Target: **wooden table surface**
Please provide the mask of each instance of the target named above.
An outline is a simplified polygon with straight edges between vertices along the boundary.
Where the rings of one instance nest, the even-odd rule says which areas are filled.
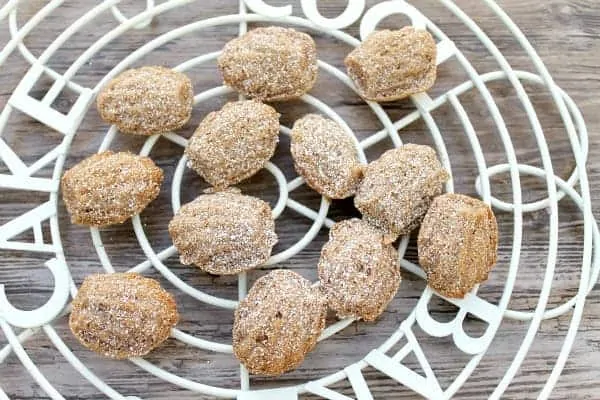
[[[588,169],[593,202],[600,200],[599,180],[600,130],[600,2],[593,0],[502,0],[498,2],[518,24],[540,54],[558,84],[572,96],[587,120],[590,142]],[[422,280],[405,272],[401,289],[388,310],[376,324],[355,324],[318,346],[299,369],[276,379],[251,378],[252,387],[299,383],[329,374],[363,357],[371,349],[381,344],[411,311],[425,285]],[[84,65],[75,80],[80,84],[95,85],[115,64],[151,38],[190,21],[237,11],[237,2],[211,0],[192,4],[157,18],[148,28],[128,32],[111,43]],[[600,296],[595,289],[590,294],[573,350],[552,399],[600,399]],[[82,348],[70,334],[64,317],[55,323],[56,329],[77,356],[99,376],[121,393],[151,399],[197,399],[203,397],[159,380],[127,362],[107,361]],[[231,355],[217,355],[190,348],[171,339],[147,358],[165,369],[203,383],[234,388],[239,384],[239,367]],[[529,354],[503,399],[536,399],[555,362],[571,319],[571,313],[543,322]],[[534,309],[546,266],[549,215],[544,210],[524,215],[524,241],[519,272],[510,307],[521,311]],[[527,323],[506,319],[478,368],[455,396],[459,399],[486,399],[505,373],[526,333]],[[23,252],[1,251],[0,282],[5,284],[9,298],[17,307],[34,308],[44,303],[53,285],[48,271],[41,267],[41,258]],[[580,277],[583,219],[570,199],[560,202],[559,256],[549,306],[559,305],[575,294]],[[57,389],[69,399],[104,398],[59,355],[46,336],[39,334],[24,347]],[[168,176],[160,197],[141,216],[153,248],[162,250],[171,244],[165,228],[171,216],[170,181],[182,148],[161,139],[151,154]],[[178,328],[195,336],[229,343],[233,313],[192,300],[161,279],[166,288],[176,294],[182,317]],[[457,191],[473,195],[476,170],[473,156],[459,121],[447,104],[432,113],[448,146]],[[381,125],[357,95],[323,72],[312,92],[344,117],[360,139],[380,129]],[[235,25],[195,32],[158,48],[136,64],[174,65],[204,52],[215,51],[238,33]],[[506,120],[520,163],[541,166],[541,159],[530,126],[512,88],[505,82],[488,84]],[[539,115],[552,156],[555,173],[565,179],[575,166],[566,132],[546,91],[530,84],[526,86]],[[481,73],[500,69],[473,34],[435,0],[414,2],[450,36]],[[62,203],[59,208],[62,239],[72,274],[77,284],[89,273],[102,271],[87,229],[70,225]],[[60,136],[22,114],[11,119],[3,137],[26,161],[38,159]],[[533,71],[533,66],[509,32],[480,0],[460,0],[456,1],[483,27],[515,68]],[[478,133],[489,166],[506,161],[506,156],[482,99],[472,92],[460,97]],[[24,44],[38,56],[64,28],[98,1],[69,1],[28,36]],[[129,223],[101,230],[106,248],[116,269],[122,271],[145,260]],[[446,339],[432,339],[422,332],[416,332],[441,383],[449,384],[468,360]],[[102,33],[117,25],[108,12],[62,47],[48,64],[61,73]],[[501,232],[499,263],[480,293],[484,298],[495,302],[501,295],[511,255],[512,214],[497,211]],[[37,399],[45,396],[13,354],[0,367],[0,385],[12,399]],[[236,278],[208,276],[191,267],[182,267],[174,256],[166,264],[184,281],[209,293],[236,298]],[[107,128],[91,107],[68,154],[67,167],[97,150]],[[0,225],[44,201],[34,193],[0,190]],[[275,250],[285,249],[305,233],[312,222],[288,209],[276,223],[280,241]],[[324,228],[312,243],[299,254],[281,265],[315,280],[315,265],[327,234]],[[22,57],[14,53],[0,69],[0,106],[4,106],[27,66]],[[417,398],[415,394],[372,370],[366,372],[375,398],[390,399]],[[320,57],[340,68],[349,46],[321,34],[315,35]],[[270,174],[263,172],[241,185],[244,191],[274,202],[278,191]],[[451,61],[440,67],[438,82],[430,95],[435,96],[467,79],[457,62]],[[196,93],[221,84],[213,62],[190,70]],[[192,120],[182,134],[188,137],[204,115],[233,97],[224,96],[196,105]],[[419,120],[399,132],[404,142],[433,143],[425,124]],[[312,108],[299,101],[276,105],[286,126]],[[290,180],[295,176],[288,150],[289,140],[282,136],[274,161]],[[206,185],[188,170],[182,183],[182,202],[192,200]],[[544,181],[523,177],[524,199],[530,201],[546,194]],[[507,174],[492,178],[492,194],[508,200],[512,195]],[[46,2],[42,0],[23,0],[18,18],[20,26]],[[330,215],[336,221],[355,214],[350,200],[332,204]],[[292,194],[293,199],[315,208],[320,199],[316,194],[303,186]],[[394,121],[414,110],[408,100],[384,106]],[[119,135],[112,148],[138,151],[144,139]],[[439,300],[430,305],[436,318],[449,320],[457,309]],[[341,12],[346,2],[330,0],[320,7],[327,17]],[[124,1],[123,11],[130,14],[141,10],[142,1]],[[391,143],[385,141],[367,152],[368,159],[374,159]],[[7,20],[0,22],[0,47],[9,40]],[[384,21],[385,28],[402,25],[405,20],[393,16]],[[468,332],[480,332],[482,325],[472,318],[467,321]],[[57,109],[68,108],[72,99],[67,94],[56,102]],[[414,237],[405,256],[410,260],[417,258]],[[41,96],[49,87],[45,81],[33,90]],[[356,36],[359,28],[354,24],[348,31]],[[250,273],[252,281],[265,271]],[[0,346],[7,342],[0,332]]]

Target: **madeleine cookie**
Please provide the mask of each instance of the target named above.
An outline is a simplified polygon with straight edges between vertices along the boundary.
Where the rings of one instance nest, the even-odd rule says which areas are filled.
[[[498,238],[498,228],[494,213],[488,205],[480,200],[465,195],[449,193],[438,197],[433,201],[421,226],[418,239],[418,249],[420,266],[426,271],[428,284],[442,295],[455,298],[463,298],[475,285],[487,280],[489,273],[497,260]]]
[[[398,148],[387,151],[377,160],[371,163],[366,167],[363,180],[360,185],[354,200],[354,204],[363,215],[363,219],[385,232],[387,241],[393,242],[399,235],[406,234],[419,226],[434,197],[442,193],[442,185],[449,177],[448,173],[442,168],[434,150],[428,146],[407,144]]]
[[[241,36],[227,43],[218,59],[218,65],[226,85],[249,97],[268,102],[286,100],[300,97],[309,91],[316,81],[318,69],[315,43],[310,36],[292,29],[272,26],[254,29]]]
[[[272,107],[254,100],[227,103],[221,110],[208,114],[198,127],[188,144],[184,154],[189,158],[188,166],[193,169],[210,184],[219,190],[235,184],[257,173],[273,155],[278,142],[279,126],[279,115]]]
[[[322,249],[318,269],[321,290],[326,295],[329,307],[335,311],[339,318],[353,317],[373,322],[383,312],[398,290],[401,279],[397,253],[393,246],[385,243],[383,233],[360,219],[355,218],[336,223],[331,229],[329,235],[329,240]]]
[[[170,222],[168,229],[174,244],[179,252],[181,263],[185,265],[194,264],[208,273],[222,275],[231,275],[260,266],[269,259],[273,247],[277,241],[271,209],[267,203],[257,198],[228,191],[202,195],[182,207]]]
[[[251,373],[272,376],[279,375],[296,368],[302,363],[306,354],[314,348],[320,335],[324,328],[327,308],[325,298],[318,289],[311,286],[311,282],[294,272],[286,270],[275,270],[257,280],[249,292],[246,298],[241,301],[235,312],[233,331],[233,350],[236,357]]]
[[[144,356],[157,347],[169,337],[172,328],[178,321],[179,317],[173,297],[161,287],[158,282],[135,273],[92,274],[85,279],[72,303],[72,309],[69,320],[69,325],[72,332],[84,346],[104,356],[117,359]]]
[[[345,62],[349,75],[356,85],[360,94],[364,99],[381,102],[398,100],[420,92],[425,92],[433,86],[436,78],[436,63],[437,49],[436,44],[431,34],[425,30],[419,30],[409,26],[398,30],[385,30],[372,32],[364,42],[355,49],[346,57]]]
[[[127,152],[115,153],[108,151],[101,153],[95,154],[85,159],[67,171],[61,179],[61,189],[67,210],[71,216],[71,223],[92,226],[104,226],[121,223],[133,216],[140,213],[146,206],[158,196],[163,179],[163,172],[150,158],[136,155]]]
[[[296,171],[303,177],[309,186],[319,193],[333,199],[342,199],[354,195],[362,177],[362,167],[358,159],[357,152],[353,141],[344,131],[341,126],[334,121],[315,114],[308,114],[295,122],[291,135],[291,153]]]
[[[193,100],[193,88],[190,79],[184,74],[165,67],[155,66],[149,66],[125,71],[112,80],[102,89],[97,98],[97,109],[102,119],[107,122],[116,125],[119,130],[124,133],[140,135],[150,135],[163,133],[181,128],[187,123],[191,116]]]

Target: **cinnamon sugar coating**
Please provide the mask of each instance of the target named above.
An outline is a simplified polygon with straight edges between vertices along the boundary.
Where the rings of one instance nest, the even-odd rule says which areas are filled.
[[[272,376],[280,375],[296,368],[302,363],[306,354],[315,347],[318,339],[324,328],[327,309],[325,298],[317,288],[311,286],[311,282],[294,272],[287,270],[274,270],[256,281],[245,299],[241,301],[235,312],[233,331],[233,350],[236,357],[251,373]]]
[[[104,226],[121,223],[133,216],[140,213],[146,206],[158,196],[163,179],[163,172],[150,158],[125,152],[116,153],[106,151],[88,157],[64,173],[61,182],[61,188],[64,201],[72,223],[91,226]]]
[[[252,176],[258,172],[273,155],[278,142],[279,124],[279,115],[272,107],[254,100],[228,102],[223,108],[216,112],[212,112],[205,117],[188,143],[185,153],[189,160],[188,166],[193,169],[209,183],[218,190],[226,188]]]
[[[420,266],[426,271],[428,284],[434,289],[445,296],[455,298],[463,298],[475,285],[487,280],[489,273],[497,260],[498,236],[498,228],[494,214],[489,206],[480,200],[459,194],[449,193],[438,197],[434,200],[421,226],[418,239],[418,249]]]
[[[363,180],[360,185],[354,199],[354,204],[363,215],[363,219],[386,233],[386,241],[393,242],[400,235],[406,234],[419,226],[434,197],[442,193],[442,185],[449,177],[448,173],[442,168],[434,149],[428,146],[412,144],[406,144],[398,148],[388,150],[378,159],[372,162],[366,167]]]
[[[420,92],[424,92],[431,88],[435,82],[437,69],[436,65],[437,47],[432,35],[427,31],[408,26],[398,30],[382,30],[371,33],[364,42],[355,49],[346,57],[345,62],[348,73],[358,88],[360,96],[368,100],[382,102],[398,100]]]
[[[229,191],[201,195],[191,202],[184,205],[169,223],[169,232],[175,246],[179,252],[181,263],[185,265],[194,264],[206,272],[219,275],[231,275],[260,266],[267,261],[277,240],[277,236],[274,231],[274,222],[269,205],[260,199]]]
[[[222,53],[218,59],[218,66],[223,76],[224,83],[244,95],[263,101],[279,101],[297,98],[308,92],[313,86],[316,80],[318,70],[316,48],[314,41],[310,36],[290,28],[272,26],[270,27],[253,29],[240,37],[232,40],[225,45]]]
[[[124,133],[146,136],[163,133],[181,128],[187,123],[191,116],[193,99],[193,89],[191,81],[186,75],[168,68],[157,66],[147,66],[125,71],[112,80],[102,89],[97,98],[97,109],[102,119],[107,122],[116,125],[119,130]]]
[[[178,321],[179,317],[173,297],[161,287],[158,282],[135,273],[92,274],[85,279],[73,301],[69,322],[70,330],[84,346],[104,356],[117,359],[144,356],[157,347],[169,337],[172,328]]]
[[[329,240],[322,249],[318,269],[321,290],[326,295],[329,307],[335,311],[339,318],[353,317],[362,319],[366,321],[374,321],[381,315],[398,290],[401,279],[397,252],[391,244],[386,244],[383,233],[360,219],[354,218],[336,223],[331,229],[329,235]]]
[[[336,122],[315,114],[308,114],[295,122],[291,135],[291,153],[296,171],[303,177],[309,186],[319,193],[333,199],[342,199],[354,195],[362,177],[362,170],[353,141]]]

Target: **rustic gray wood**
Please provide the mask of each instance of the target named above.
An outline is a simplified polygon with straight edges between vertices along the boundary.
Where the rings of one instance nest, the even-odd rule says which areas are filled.
[[[600,200],[599,182],[600,130],[600,74],[598,67],[600,48],[600,2],[593,0],[501,0],[500,4],[512,16],[539,52],[558,84],[572,96],[585,115],[590,135],[589,173],[593,202]],[[252,387],[266,387],[278,384],[295,384],[329,374],[358,359],[385,340],[416,303],[425,283],[407,273],[395,301],[377,324],[355,324],[319,346],[299,369],[277,380],[252,378]],[[600,399],[600,297],[596,289],[588,297],[586,309],[571,357],[553,394],[554,399]],[[157,18],[150,27],[122,35],[90,60],[75,77],[80,84],[93,85],[121,59],[153,37],[195,19],[236,12],[237,0],[198,2]],[[82,348],[70,334],[64,318],[55,324],[60,335],[86,365],[121,393],[151,399],[197,399],[203,397],[163,382],[128,363],[104,360]],[[240,375],[234,357],[193,350],[171,340],[147,358],[168,370],[210,385],[237,387]],[[508,399],[534,399],[547,379],[568,328],[571,314],[543,323],[527,359],[504,397]],[[548,213],[540,212],[525,215],[524,245],[518,279],[510,306],[524,311],[534,308],[546,263],[548,239]],[[48,272],[40,264],[45,260],[27,253],[2,251],[0,258],[0,282],[5,283],[10,300],[22,308],[33,308],[43,304],[52,286]],[[486,399],[502,377],[525,334],[527,323],[506,320],[479,367],[455,398]],[[568,199],[560,203],[560,237],[559,262],[549,305],[560,304],[575,294],[581,267],[582,217]],[[104,398],[67,363],[43,334],[25,344],[28,352],[57,389],[71,400]],[[151,154],[168,176],[161,196],[143,214],[143,221],[155,250],[170,245],[166,227],[171,216],[169,182],[182,149],[162,139]],[[446,105],[433,113],[451,155],[457,191],[474,194],[475,163],[466,138],[452,109]],[[362,138],[382,128],[370,111],[350,90],[323,73],[312,93],[334,108]],[[216,50],[237,33],[237,25],[199,31],[161,47],[137,63],[174,65],[200,53]],[[182,315],[180,329],[203,338],[229,342],[232,313],[202,304],[174,290]],[[541,159],[524,113],[510,87],[503,82],[489,85],[505,117],[521,162],[540,166]],[[541,118],[557,175],[566,178],[574,165],[566,132],[546,91],[526,85]],[[419,1],[419,7],[445,30],[481,73],[499,68],[475,37],[436,0]],[[29,161],[38,158],[60,140],[60,136],[21,114],[11,119],[3,138]],[[64,246],[73,276],[78,283],[89,273],[101,271],[88,230],[70,225],[62,204],[60,221]],[[515,68],[531,70],[532,65],[508,31],[481,1],[461,0],[457,1],[490,35]],[[93,0],[69,1],[28,36],[25,43],[38,56],[66,26],[97,2]],[[479,95],[467,94],[461,97],[477,130],[489,165],[505,161],[504,151]],[[101,230],[115,268],[123,270],[145,260],[129,224]],[[467,360],[444,339],[434,339],[418,334],[440,380],[449,384]],[[13,354],[0,368],[0,384],[12,399],[35,399],[45,397]],[[117,25],[108,13],[58,51],[49,63],[60,73],[102,33]],[[91,107],[69,152],[69,167],[97,149],[107,128]],[[499,264],[481,293],[487,300],[499,299],[511,254],[512,216],[498,212],[502,233]],[[236,298],[236,279],[210,276],[189,267],[181,267],[174,257],[167,263],[183,280],[210,293]],[[44,201],[36,194],[2,190],[0,194],[0,224]],[[283,265],[314,279],[319,250],[327,236],[324,229],[309,247]],[[0,107],[4,105],[27,65],[20,55],[13,54],[0,70]],[[311,222],[287,209],[277,227],[281,249],[298,239],[308,228]],[[376,399],[415,399],[412,393],[371,369],[367,374]],[[339,67],[349,47],[318,33],[316,37],[320,57]],[[277,192],[269,173],[262,172],[241,186],[246,191],[274,202]],[[197,93],[221,83],[213,62],[190,71]],[[440,76],[432,95],[438,94],[466,79],[454,61],[440,67]],[[400,133],[406,142],[432,143],[426,126],[418,121]],[[273,161],[291,178],[295,176],[289,156],[287,139],[283,137]],[[286,125],[311,109],[296,101],[277,106]],[[203,115],[226,101],[222,97],[195,107],[193,119],[183,133],[189,136]],[[205,185],[189,170],[184,179],[182,201],[191,200]],[[524,198],[529,201],[545,195],[545,183],[537,179],[523,178]],[[508,175],[493,178],[493,193],[504,200],[511,197]],[[337,220],[356,214],[350,201],[334,202],[330,215]],[[18,20],[20,25],[46,2],[42,0],[22,1]],[[304,186],[292,195],[293,199],[316,207],[319,197]],[[112,148],[138,150],[144,140],[120,135]],[[409,102],[398,102],[385,107],[394,120],[413,110]],[[343,9],[345,1],[319,2],[324,15],[333,16]],[[440,319],[450,319],[456,310],[441,302],[432,306]],[[130,15],[141,9],[142,1],[125,1],[122,10]],[[0,22],[0,48],[9,39],[7,21]],[[74,99],[66,94],[57,101],[57,109],[67,109]],[[391,143],[386,142],[366,154],[372,159]],[[404,22],[401,18],[390,17],[383,25],[392,27]],[[413,239],[406,256],[414,261],[417,252]],[[468,331],[481,331],[481,324],[470,318]],[[49,85],[36,87],[36,93],[43,96]],[[359,29],[354,25],[349,31],[356,35]],[[0,345],[7,343],[0,332]],[[251,273],[253,280],[263,272]]]

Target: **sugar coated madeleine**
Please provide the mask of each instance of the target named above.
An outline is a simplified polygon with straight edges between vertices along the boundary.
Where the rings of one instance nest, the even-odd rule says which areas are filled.
[[[428,284],[442,295],[453,298],[463,298],[475,285],[487,280],[489,273],[497,260],[498,238],[498,228],[494,213],[488,205],[480,200],[465,195],[449,193],[438,197],[434,200],[422,223],[418,239],[418,250],[420,266],[426,271]]]
[[[294,272],[286,270],[275,270],[257,280],[249,292],[246,298],[241,301],[235,312],[233,330],[233,350],[236,357],[251,373],[272,376],[276,376],[297,368],[303,361],[307,353],[315,347],[318,338],[324,329],[327,309],[325,298],[317,287],[312,287],[311,282]]]
[[[226,85],[249,97],[269,102],[293,99],[302,96],[312,88],[316,80],[318,70],[316,48],[314,41],[310,36],[290,28],[272,26],[254,29],[239,37],[227,43],[218,59],[218,65]]]
[[[61,188],[64,202],[74,224],[93,226],[104,226],[122,223],[133,216],[140,213],[146,206],[158,196],[163,179],[163,172],[150,158],[125,152],[114,153],[110,151],[105,151],[88,157],[67,171],[61,179]]]
[[[360,94],[364,99],[380,102],[392,101],[402,99],[414,94],[426,91],[432,87],[435,81],[437,68],[436,63],[437,49],[435,41],[429,32],[409,26],[398,30],[383,30],[374,32],[345,58],[345,63],[349,75],[356,85]]]
[[[209,113],[200,124],[186,147],[185,153],[189,160],[188,166],[193,169],[209,183],[217,189],[222,189],[235,184],[256,174],[273,155],[278,142],[279,126],[279,114],[270,106],[254,100],[229,102],[218,111]]]
[[[412,144],[407,144],[398,148],[387,151],[378,159],[370,163],[364,171],[364,176],[354,199],[354,204],[362,214],[364,220],[372,224],[385,232],[388,241],[393,241],[400,235],[406,234],[418,227],[426,213],[433,198],[442,193],[442,185],[449,177],[448,173],[442,168],[434,149],[428,146]]]
[[[273,247],[277,241],[271,209],[267,203],[257,198],[240,194],[232,190],[228,191],[201,195],[191,202],[183,206],[170,222],[168,229],[174,244],[179,252],[181,263],[185,265],[194,264],[208,273],[220,275],[231,275],[260,266],[269,259]]]
[[[383,233],[376,228],[357,218],[336,223],[331,229],[329,235],[329,240],[322,249],[318,267],[318,271],[321,289],[326,296],[329,307],[335,311],[340,318],[352,317],[362,319],[366,321],[373,321],[381,315],[398,290],[401,278],[397,252],[392,245],[385,242]]]
[[[147,66],[125,71],[109,82],[99,93],[97,99],[97,108],[102,120],[115,125],[123,133],[148,136],[167,132],[181,128],[187,123],[191,116],[193,100],[193,88],[190,79],[184,74],[165,67],[155,66]]]
[[[308,114],[295,122],[291,135],[291,153],[296,171],[303,177],[309,186],[319,193],[332,199],[342,199],[354,195],[362,177],[362,167],[359,161],[356,149],[353,141],[337,122],[315,114]]]
[[[133,273],[92,274],[85,279],[72,303],[72,309],[69,320],[70,329],[77,339],[86,347],[104,356],[117,359],[144,356],[164,342],[169,336],[172,328],[178,321],[179,317],[173,297],[161,287],[158,281]]]

